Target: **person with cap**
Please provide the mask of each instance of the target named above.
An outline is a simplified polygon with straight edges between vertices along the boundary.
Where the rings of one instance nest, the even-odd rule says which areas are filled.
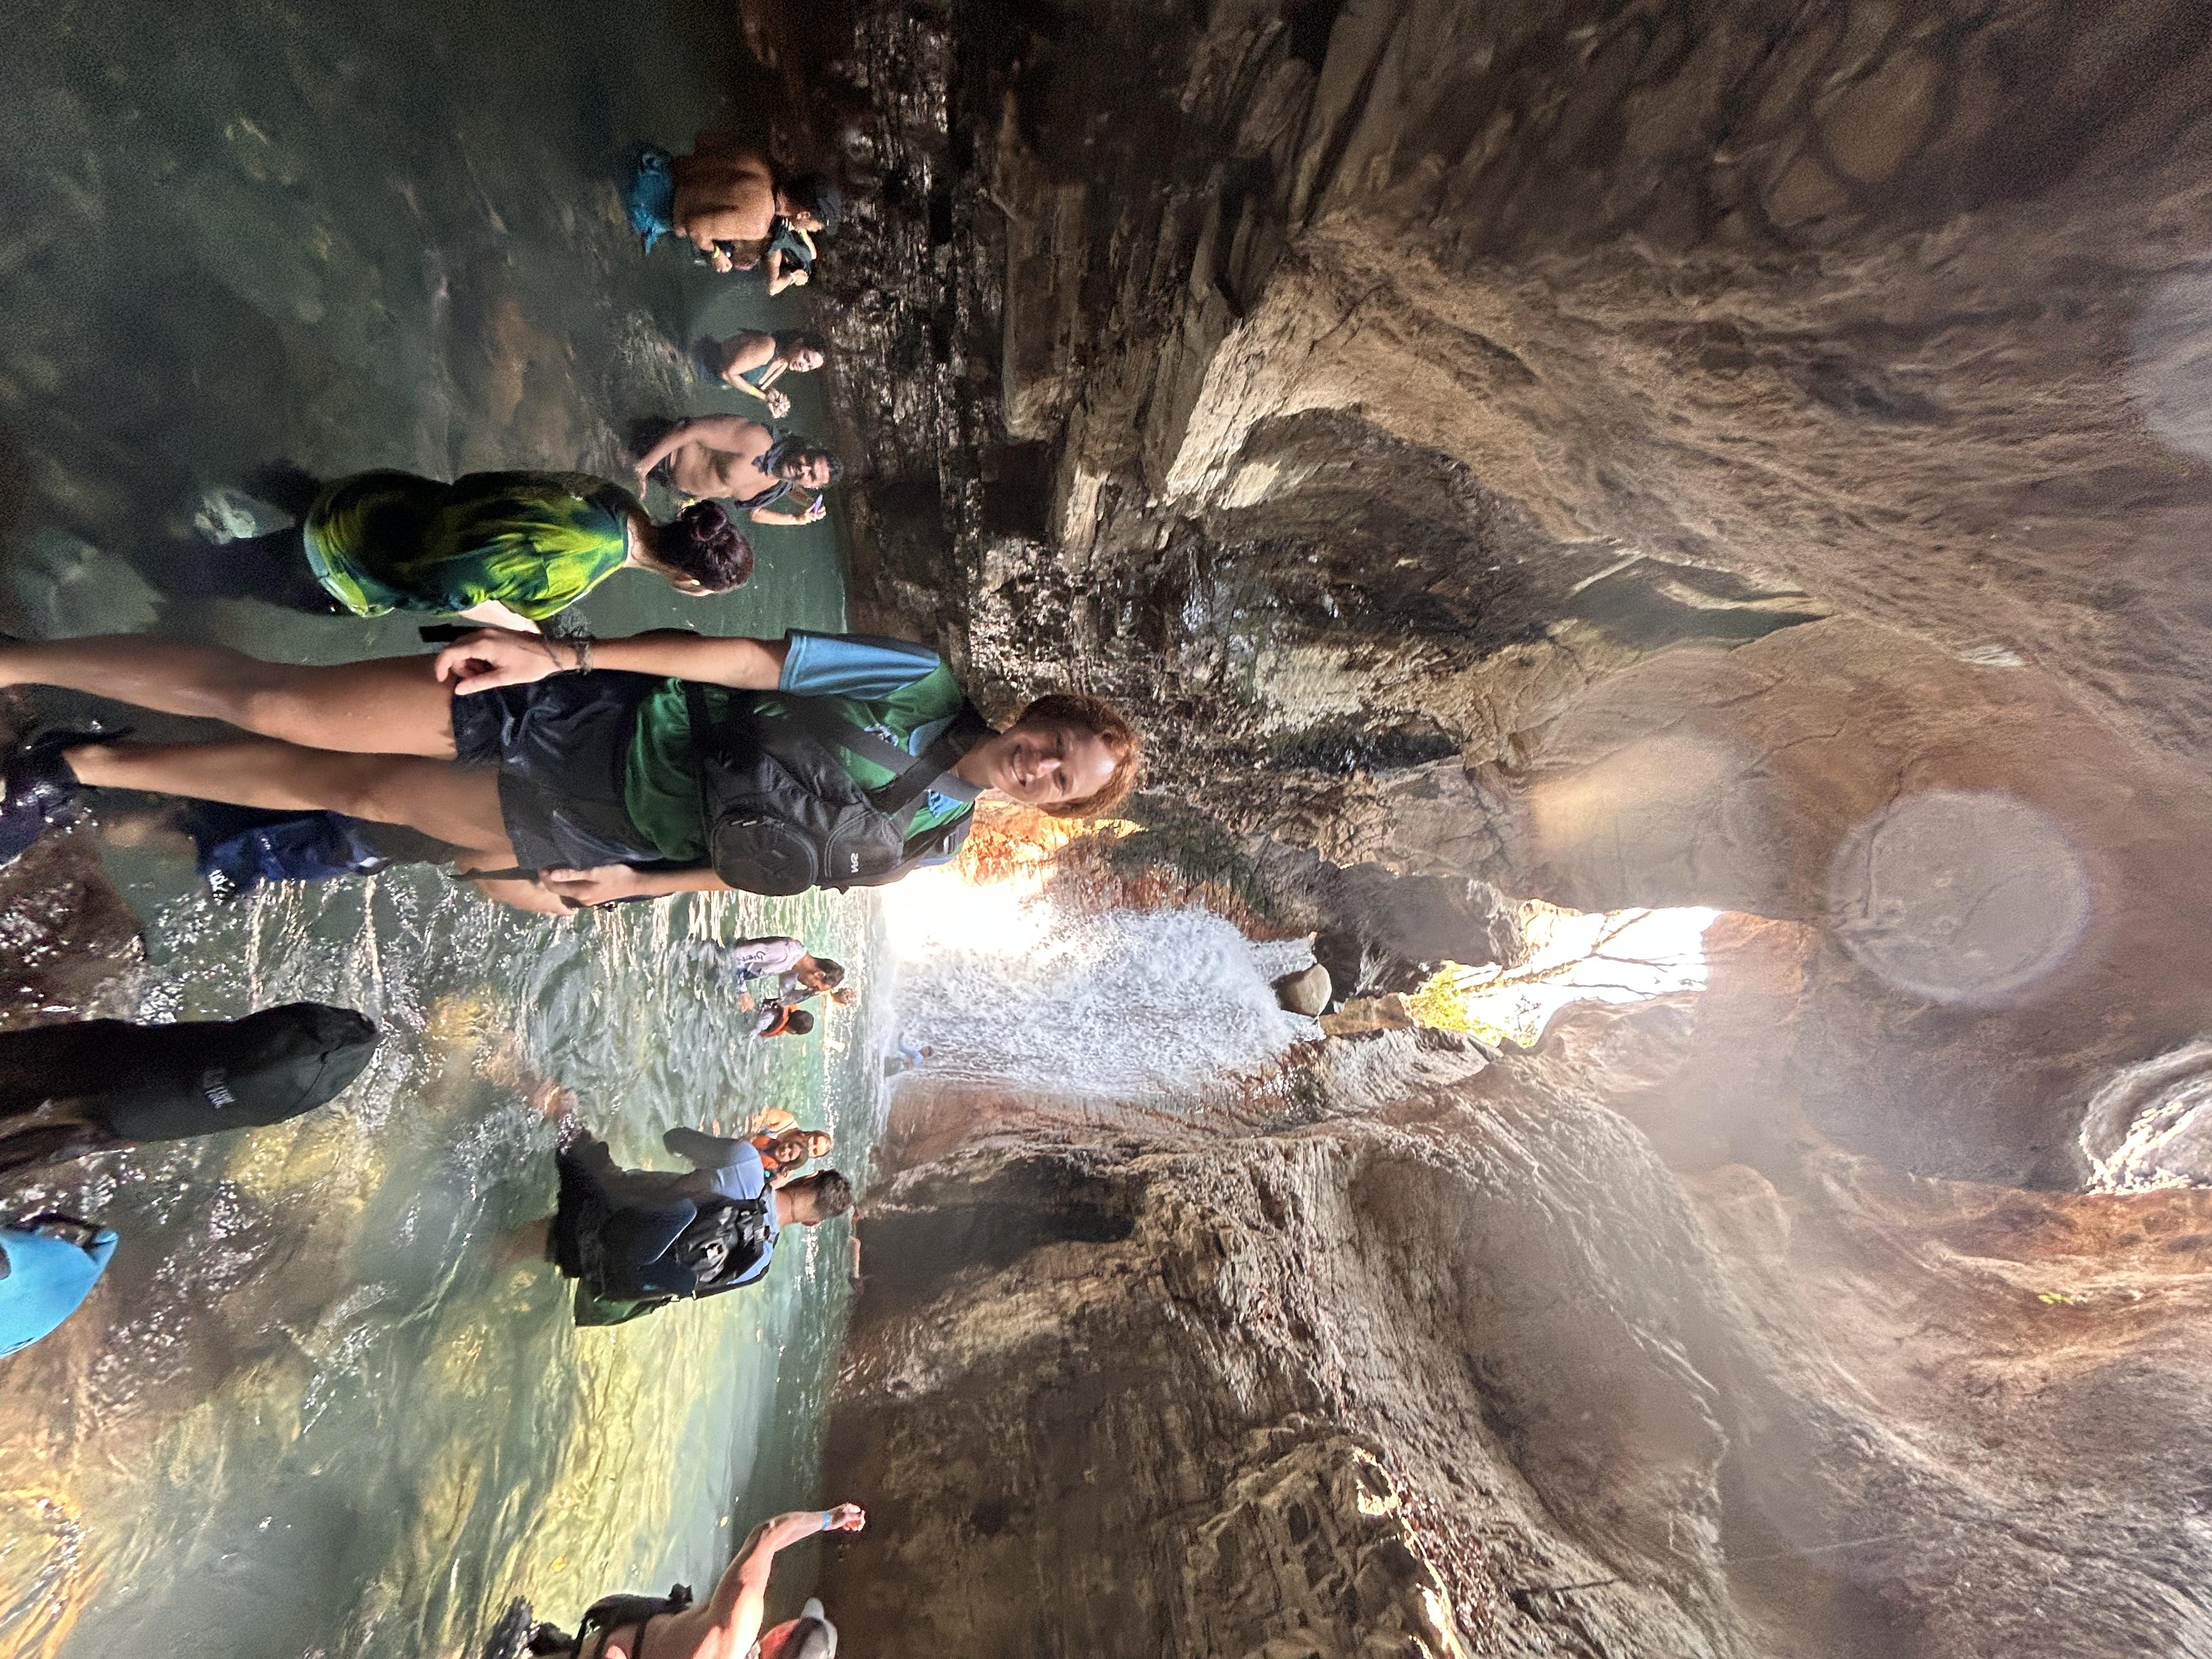
[[[663,1133],[664,1146],[695,1166],[691,1174],[618,1168],[604,1140],[583,1132],[555,1152],[560,1191],[554,1215],[511,1232],[506,1251],[518,1262],[534,1255],[555,1263],[563,1277],[577,1282],[574,1316],[580,1327],[623,1324],[679,1299],[694,1299],[757,1283],[769,1270],[778,1238],[790,1226],[813,1228],[850,1211],[851,1185],[841,1172],[826,1169],[775,1185],[758,1149],[749,1138],[719,1136],[678,1125]],[[565,1109],[547,1113],[557,1120],[570,1115]]]
[[[757,524],[793,527],[817,522],[827,513],[824,492],[842,476],[843,462],[812,440],[735,415],[702,415],[676,420],[638,459],[634,472],[641,492],[658,472],[677,495],[690,502],[727,501]],[[803,508],[785,506],[802,492],[811,497]]]
[[[531,1603],[520,1598],[508,1606],[483,1651],[483,1659],[520,1659],[523,1654],[574,1656],[574,1659],[836,1659],[838,1634],[818,1599],[807,1599],[798,1616],[763,1631],[767,1589],[775,1556],[784,1549],[820,1532],[860,1532],[866,1513],[856,1504],[841,1504],[827,1510],[786,1512],[755,1528],[704,1605],[695,1605],[689,1587],[675,1585],[665,1598],[615,1594],[588,1608],[573,1637],[549,1624],[532,1624]]]

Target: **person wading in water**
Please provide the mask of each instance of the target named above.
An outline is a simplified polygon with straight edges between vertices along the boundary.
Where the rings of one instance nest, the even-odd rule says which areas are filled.
[[[290,811],[322,809],[417,830],[456,848],[455,864],[486,896],[543,913],[687,891],[790,892],[878,883],[957,851],[978,795],[992,791],[1060,817],[1108,813],[1134,787],[1142,745],[1117,710],[1095,697],[1060,692],[1036,699],[1002,732],[981,720],[937,654],[908,641],[794,631],[781,640],[708,637],[672,629],[599,642],[485,629],[430,654],[323,666],[267,663],[227,649],[135,635],[0,644],[0,685],[41,684],[90,692],[163,713],[224,720],[252,735],[207,742],[143,745],[100,732],[48,731],[20,745],[6,761],[0,805],[0,864],[67,818],[81,789],[128,789]],[[732,742],[750,754],[772,748],[806,774],[761,782],[729,758]]]
[[[696,502],[669,524],[656,524],[629,490],[587,474],[518,471],[470,474],[449,483],[391,470],[356,474],[323,490],[298,530],[278,534],[300,544],[319,584],[339,606],[358,616],[374,616],[401,609],[462,615],[486,625],[528,630],[578,601],[618,570],[639,568],[659,575],[681,593],[695,597],[732,591],[750,579],[754,563],[750,545],[718,503]]]
[[[856,1504],[841,1504],[830,1510],[782,1514],[754,1528],[706,1603],[695,1606],[689,1588],[678,1585],[665,1598],[620,1594],[605,1597],[588,1609],[573,1637],[550,1624],[532,1624],[532,1604],[520,1599],[509,1606],[483,1650],[483,1659],[520,1659],[521,1655],[574,1656],[574,1659],[835,1659],[838,1635],[819,1601],[809,1599],[799,1616],[764,1631],[765,1595],[776,1554],[794,1544],[823,1532],[859,1533],[866,1526],[866,1513]]]
[[[816,522],[827,512],[823,493],[842,475],[842,464],[826,450],[794,434],[779,434],[765,424],[733,415],[690,417],[676,422],[639,460],[635,471],[641,490],[658,468],[676,493],[698,500],[728,501],[756,523],[791,526]],[[800,490],[813,491],[813,501],[797,513],[776,506]]]
[[[811,236],[835,229],[842,216],[842,198],[836,188],[815,174],[781,178],[766,155],[725,133],[701,132],[690,155],[672,159],[667,168],[674,184],[670,216],[674,229],[721,271],[750,268],[764,256],[776,234],[778,220]]]
[[[780,419],[790,412],[790,398],[775,384],[787,374],[808,374],[823,368],[827,350],[818,336],[800,332],[747,331],[723,339],[702,341],[697,349],[698,362],[707,374],[732,388],[759,398],[772,417]]]

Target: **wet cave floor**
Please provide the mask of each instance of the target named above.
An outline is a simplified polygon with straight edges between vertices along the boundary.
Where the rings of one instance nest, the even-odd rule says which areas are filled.
[[[811,1497],[819,1413],[843,1316],[842,1236],[787,1251],[763,1291],[616,1331],[576,1331],[550,1273],[514,1264],[500,1236],[550,1207],[552,1129],[522,1102],[533,1075],[568,1084],[626,1163],[660,1163],[659,1130],[775,1104],[822,1112],[851,1158],[874,1133],[878,1035],[851,1017],[800,1042],[738,1041],[723,988],[686,939],[802,931],[867,976],[872,913],[841,899],[683,902],[568,923],[493,910],[423,868],[216,905],[176,859],[109,846],[101,855],[145,932],[146,963],[100,991],[99,1011],[158,1018],[226,1016],[301,996],[361,1006],[386,1033],[373,1071],[338,1105],[276,1128],[95,1159],[15,1183],[0,1200],[96,1213],[124,1242],[95,1297],[52,1340],[0,1363],[0,1652],[50,1659],[161,1644],[235,1652],[401,1656],[470,1651],[507,1595],[532,1594],[544,1617],[569,1620],[606,1589],[708,1583],[757,1513]],[[684,366],[700,334],[805,320],[798,296],[769,302],[753,280],[716,282],[667,246],[647,260],[620,216],[615,180],[635,140],[681,147],[704,125],[757,129],[732,15],[684,5],[283,9],[234,3],[46,6],[0,65],[18,134],[0,161],[0,626],[37,635],[149,629],[302,661],[419,650],[411,621],[314,618],[257,600],[269,579],[194,531],[210,489],[246,489],[279,463],[324,478],[380,465],[445,477],[495,466],[578,468],[619,477],[641,422],[737,406]],[[844,621],[836,534],[830,526],[761,534],[756,580],[740,594],[686,603],[642,575],[619,576],[582,608],[598,633],[673,624],[763,634]],[[818,387],[796,388],[797,424],[822,418]],[[40,715],[87,713],[83,700],[40,696]]]

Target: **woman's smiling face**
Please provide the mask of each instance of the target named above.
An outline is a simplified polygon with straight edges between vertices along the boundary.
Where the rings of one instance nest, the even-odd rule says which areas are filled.
[[[1114,774],[1117,760],[1097,734],[1055,720],[1016,726],[1000,735],[991,759],[990,786],[1024,805],[1046,808],[1085,799],[1103,789]]]

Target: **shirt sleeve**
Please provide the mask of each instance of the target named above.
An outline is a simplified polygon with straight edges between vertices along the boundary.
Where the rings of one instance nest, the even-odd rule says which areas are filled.
[[[744,1139],[716,1136],[684,1126],[676,1126],[665,1132],[662,1143],[666,1150],[691,1162],[696,1169],[719,1170],[735,1164],[739,1148],[750,1148],[750,1143]],[[754,1152],[755,1162],[758,1162],[757,1151]]]
[[[795,629],[787,633],[787,652],[777,689],[800,696],[842,696],[863,699],[885,699],[937,671],[943,664],[938,653],[917,643],[872,635],[820,634]]]

